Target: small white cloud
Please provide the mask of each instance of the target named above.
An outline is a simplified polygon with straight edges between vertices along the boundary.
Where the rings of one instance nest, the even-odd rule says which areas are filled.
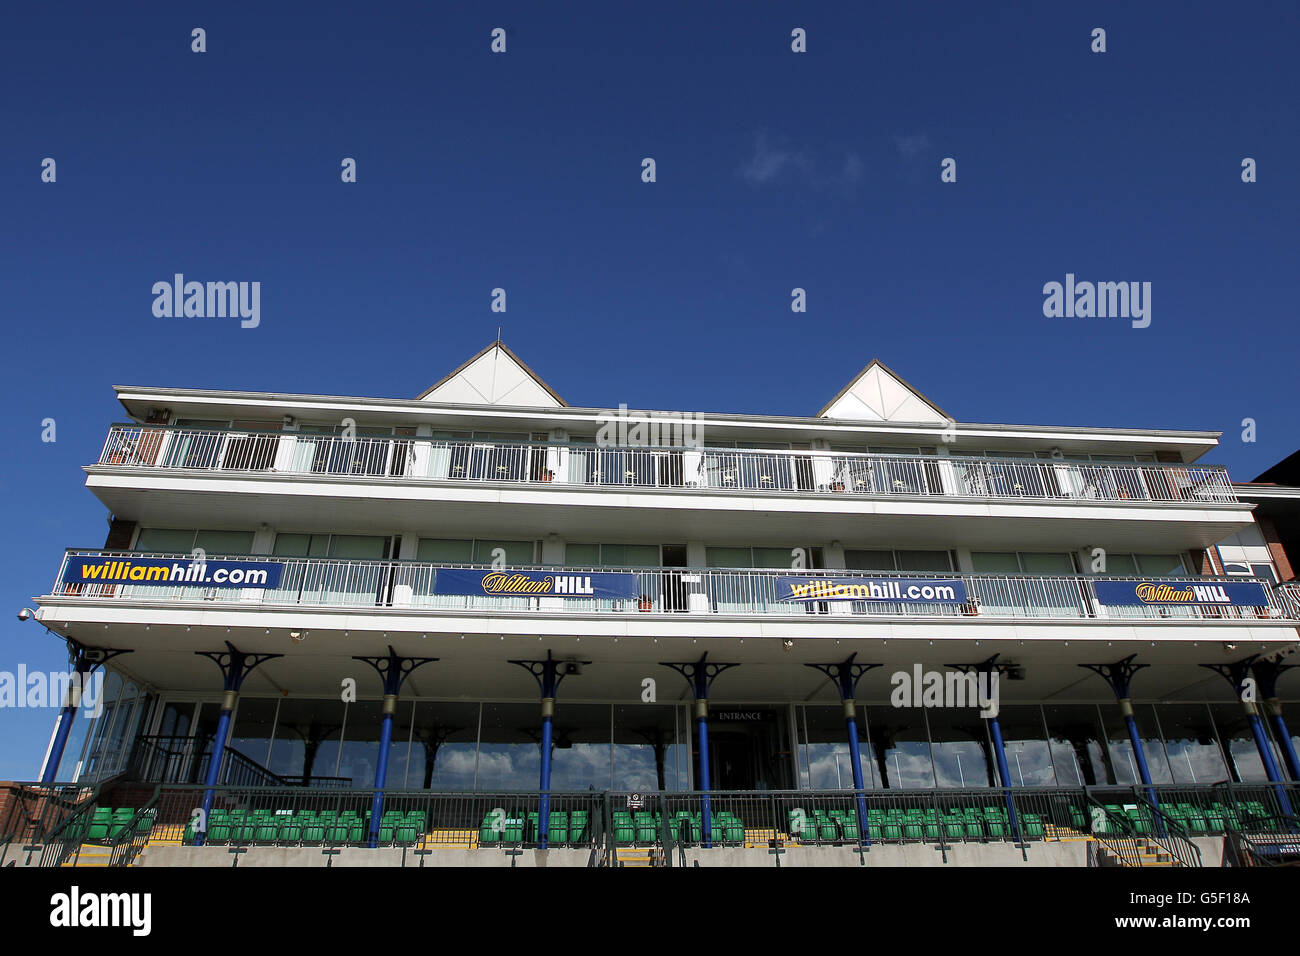
[[[894,135],[893,139],[901,156],[906,159],[913,159],[926,150],[930,148],[930,141],[927,135],[922,134],[904,136]]]
[[[740,169],[740,176],[752,185],[761,185],[774,181],[786,170],[792,168],[806,172],[810,167],[809,159],[802,150],[797,151],[789,148],[775,146],[770,143],[765,132],[759,132],[755,137],[755,147],[753,155]]]

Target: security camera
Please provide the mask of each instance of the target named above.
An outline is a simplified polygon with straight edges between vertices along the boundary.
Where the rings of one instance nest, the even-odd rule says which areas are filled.
[[[562,664],[562,673],[565,675],[572,675],[576,676],[581,675],[582,671],[580,662],[574,661],[569,661]]]
[[[33,612],[27,608],[22,608],[17,614],[18,621],[28,621],[33,616]]]

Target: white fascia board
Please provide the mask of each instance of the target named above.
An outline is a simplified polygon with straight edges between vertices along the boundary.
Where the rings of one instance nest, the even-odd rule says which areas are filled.
[[[1090,446],[1127,447],[1144,451],[1164,449],[1181,451],[1190,463],[1217,446],[1222,432],[973,423],[933,424],[841,421],[807,417],[747,415],[642,409],[628,409],[628,422],[653,416],[686,417],[706,433],[711,429],[724,431],[730,440],[752,431],[755,440],[775,440],[787,432],[792,440],[812,437],[858,442],[869,441],[873,436],[912,440],[919,445],[942,445],[945,428],[953,428],[962,446],[994,443],[1059,444],[1083,451]],[[114,386],[120,400],[130,414],[130,405],[182,405],[195,417],[225,411],[232,419],[263,412],[275,417],[291,414],[299,418],[318,417],[335,420],[349,415],[392,424],[439,423],[454,426],[458,421],[490,423],[506,430],[538,431],[553,428],[588,430],[600,427],[600,417],[612,415],[616,409],[566,407],[551,409],[500,406],[435,404],[425,401],[331,396]]]
[[[273,634],[291,629],[364,635],[386,632],[390,635],[431,633],[485,637],[558,637],[698,639],[826,639],[925,641],[936,640],[1043,641],[1150,641],[1258,643],[1295,643],[1295,622],[1211,620],[1179,625],[1159,618],[1146,621],[1093,619],[1085,621],[1020,620],[983,620],[962,618],[852,619],[840,616],[732,616],[716,614],[571,614],[563,612],[534,612],[524,615],[427,609],[417,612],[399,608],[371,610],[295,606],[269,607],[253,603],[202,607],[120,602],[100,603],[46,596],[39,599],[43,624],[55,625],[140,628],[150,626],[226,629],[271,629]],[[138,651],[152,650],[139,632],[133,636]],[[154,650],[176,651],[175,642],[165,638]]]
[[[751,495],[692,492],[654,488],[631,492],[617,486],[606,489],[555,485],[536,489],[464,484],[449,481],[347,476],[310,476],[248,473],[240,476],[183,473],[161,474],[157,471],[86,465],[87,488],[259,495],[275,494],[388,501],[399,498],[413,502],[469,502],[630,509],[675,509],[768,513],[773,511],[852,516],[880,515],[1034,519],[1105,519],[1125,521],[1145,521],[1253,523],[1251,504],[1226,502],[1217,504],[1200,502],[1182,507],[1173,501],[1164,507],[1100,500],[1067,504],[930,496],[922,497],[854,498],[816,493]]]

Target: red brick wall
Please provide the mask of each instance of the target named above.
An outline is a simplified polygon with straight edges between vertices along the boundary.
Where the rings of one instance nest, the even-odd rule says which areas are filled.
[[[1261,533],[1268,547],[1280,580],[1284,582],[1294,580],[1295,574],[1289,557],[1283,547],[1272,519],[1266,516],[1257,515],[1256,520],[1260,527]]]

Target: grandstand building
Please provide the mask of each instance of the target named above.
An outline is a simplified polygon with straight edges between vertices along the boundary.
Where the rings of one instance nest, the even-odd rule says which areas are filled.
[[[1293,813],[1300,770],[1282,712],[1300,693],[1281,660],[1296,646],[1300,593],[1278,537],[1255,521],[1253,502],[1274,492],[1234,485],[1223,467],[1197,463],[1218,444],[1217,432],[961,423],[876,360],[809,418],[572,407],[499,341],[411,400],[118,386],[127,422],[112,425],[85,482],[111,515],[103,547],[70,549],[39,602],[38,621],[70,644],[79,669],[107,672],[102,712],[61,718],[41,774],[66,800],[46,834],[57,858],[175,863],[236,844],[281,854],[446,852],[488,860],[555,850],[582,862],[770,862],[824,852],[852,862],[909,862],[921,848],[952,863],[1055,862],[1183,865],[1256,839]]]

